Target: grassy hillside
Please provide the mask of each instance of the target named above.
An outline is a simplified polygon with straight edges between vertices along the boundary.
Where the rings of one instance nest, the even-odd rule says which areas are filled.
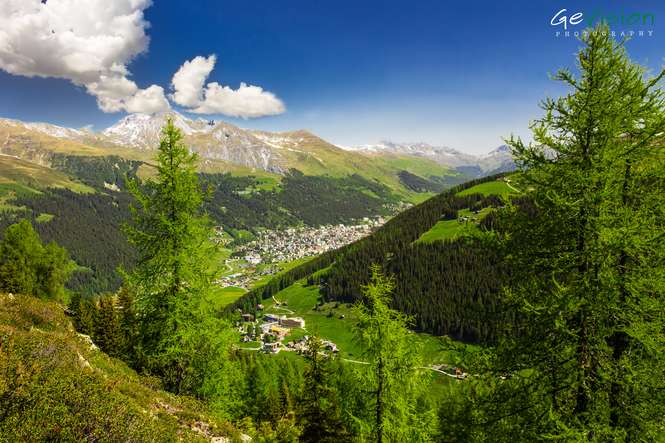
[[[477,210],[472,210],[465,208],[457,211],[456,218],[449,220],[442,220],[438,222],[429,230],[421,235],[417,241],[420,243],[431,243],[437,241],[452,240],[478,231],[478,224],[491,212],[492,208],[487,207]],[[499,196],[505,198],[518,194],[517,189],[513,187],[503,179],[479,184],[459,192],[455,195],[460,197],[469,196],[475,194],[479,194],[487,197],[491,195]]]
[[[78,193],[95,192],[92,188],[84,185],[65,174],[51,168],[45,167],[35,163],[6,155],[0,155],[0,183],[6,190],[10,187],[6,185],[17,185],[16,189],[28,188],[34,191],[48,187],[61,188],[66,188]]]
[[[76,333],[60,305],[23,295],[0,294],[0,412],[0,441],[210,441],[215,437],[239,438],[239,434],[228,424],[208,415],[203,405],[191,398],[179,397],[160,390],[158,380],[139,376],[120,361],[110,358],[98,350],[87,337]]]
[[[404,200],[414,202],[422,200],[422,194],[409,189],[400,182],[398,175],[401,170],[426,178],[436,177],[442,179],[453,176],[453,182],[456,174],[429,160],[412,157],[394,156],[379,157],[343,150],[306,131],[297,131],[282,134],[286,139],[297,143],[296,147],[275,148],[276,154],[283,159],[281,166],[286,169],[294,168],[309,176],[326,176],[342,178],[357,174],[372,182],[377,182],[389,188]],[[83,136],[76,140],[55,137],[39,131],[26,128],[22,124],[8,120],[0,120],[0,138],[5,141],[0,147],[0,153],[18,157],[47,167],[51,165],[53,156],[58,155],[96,157],[117,156],[124,159],[143,163],[138,170],[140,176],[145,178],[154,175],[154,151],[123,147],[95,135]],[[273,188],[282,180],[280,175],[218,159],[202,158],[199,165],[200,171],[206,173],[229,173],[235,176],[255,176],[266,180],[266,186]],[[197,140],[196,136],[191,136],[193,141]]]
[[[465,196],[475,194],[480,194],[485,196],[492,195],[506,196],[517,191],[515,188],[511,188],[504,180],[497,180],[495,181],[490,181],[476,185],[467,189],[463,190],[456,194],[458,196]]]
[[[370,265],[379,264],[386,273],[394,274],[397,284],[393,296],[393,306],[414,317],[416,330],[437,335],[447,335],[468,342],[481,342],[491,340],[493,335],[493,317],[498,308],[496,295],[506,271],[496,264],[501,262],[498,252],[464,234],[485,229],[485,217],[496,207],[503,205],[508,187],[495,177],[473,181],[444,192],[396,216],[373,234],[351,245],[322,255],[272,280],[261,288],[251,291],[228,308],[233,309],[239,307],[251,311],[255,305],[289,288],[298,282],[307,281],[307,291],[316,291],[325,302],[349,303],[361,299],[361,287],[368,282]],[[458,221],[458,217],[470,217],[466,222]]]
[[[448,177],[454,177],[458,174],[430,160],[413,157],[399,156],[379,156],[344,150],[306,131],[296,131],[283,134],[286,138],[299,141],[297,149],[285,149],[278,151],[286,160],[288,167],[297,169],[307,175],[341,177],[358,174],[365,178],[387,186],[403,199],[414,202],[421,200],[420,193],[414,192],[400,182],[399,172],[404,170],[424,178],[437,177],[442,179]]]
[[[286,343],[306,335],[316,334],[325,339],[333,341],[338,347],[341,357],[350,360],[363,361],[363,350],[355,340],[353,328],[357,320],[353,311],[352,304],[336,302],[325,302],[321,300],[318,285],[308,285],[305,280],[301,280],[275,294],[274,298],[281,303],[286,302],[285,307],[276,307],[273,299],[267,299],[264,304],[265,308],[264,312],[280,315],[293,315],[301,317],[305,320],[305,329],[295,328],[287,338]],[[414,334],[412,339],[423,346],[423,359],[425,364],[453,364],[456,356],[440,337],[436,337],[428,334]]]

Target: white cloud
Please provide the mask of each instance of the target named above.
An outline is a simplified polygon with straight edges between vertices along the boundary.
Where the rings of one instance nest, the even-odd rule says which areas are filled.
[[[164,93],[164,90],[161,86],[153,85],[146,89],[140,90],[130,98],[126,100],[126,110],[131,113],[154,113],[162,111],[170,107]]]
[[[233,117],[252,118],[264,116],[282,114],[286,109],[284,103],[272,93],[260,87],[241,83],[239,88],[235,90],[227,86],[223,86],[216,82],[208,83],[204,88],[204,83],[214,68],[216,61],[215,54],[206,58],[198,56],[190,61],[186,61],[174,75],[172,81],[174,92],[171,97],[175,103],[187,107],[189,112],[200,114],[222,114]]]
[[[30,77],[49,77],[66,79],[79,86],[85,87],[88,92],[97,98],[98,106],[105,112],[121,111],[150,113],[169,109],[163,88],[154,85],[142,90],[129,78],[127,66],[133,58],[147,50],[149,39],[145,31],[150,25],[144,18],[143,11],[151,5],[151,0],[47,0],[44,4],[39,0],[1,0],[0,5],[0,69],[12,74]]]
[[[210,55],[207,59],[199,55],[190,61],[186,61],[173,76],[171,83],[174,89],[174,93],[169,97],[177,104],[187,107],[192,107],[197,105],[203,100],[203,88],[205,81],[214,68],[216,61],[216,55]]]
[[[283,113],[285,109],[283,102],[272,93],[264,90],[258,86],[247,85],[241,82],[239,89],[234,90],[227,86],[223,86],[215,82],[208,84],[204,92],[205,99],[195,108],[190,111],[194,113],[205,114],[214,114],[219,113],[229,116],[247,118],[253,118],[270,115],[275,115]]]

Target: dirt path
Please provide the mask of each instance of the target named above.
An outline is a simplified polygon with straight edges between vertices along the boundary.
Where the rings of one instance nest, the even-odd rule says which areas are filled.
[[[521,191],[513,186],[512,185],[510,182],[506,181],[505,182],[506,184],[509,188],[518,193],[521,193]]]
[[[294,311],[293,311],[289,309],[277,306],[272,306],[272,309],[278,309],[287,312],[287,313],[292,315],[295,314]],[[275,303],[275,304],[279,304],[282,302],[279,302],[273,295],[272,298]]]
[[[434,371],[455,379],[461,379],[457,375],[448,373],[442,370],[427,366],[429,367],[420,367],[417,369],[426,369]],[[362,364],[367,365],[370,363],[366,362],[360,361],[343,358],[342,359],[342,360],[348,362],[358,364]]]

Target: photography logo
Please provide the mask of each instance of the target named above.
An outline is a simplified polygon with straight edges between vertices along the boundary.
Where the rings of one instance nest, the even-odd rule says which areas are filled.
[[[655,14],[645,11],[633,11],[629,12],[619,11],[603,11],[599,10],[583,11],[573,11],[563,8],[556,12],[552,17],[549,24],[554,28],[554,36],[557,38],[573,38],[580,37],[587,33],[587,29],[593,27],[600,22],[606,23],[609,27],[609,33],[614,37],[648,38],[654,36]]]

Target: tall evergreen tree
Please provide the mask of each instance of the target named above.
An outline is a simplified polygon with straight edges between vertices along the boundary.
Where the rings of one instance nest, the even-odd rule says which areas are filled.
[[[434,417],[432,411],[418,411],[418,401],[424,392],[427,375],[423,373],[420,349],[410,338],[411,334],[407,327],[410,321],[409,317],[389,307],[390,294],[395,285],[393,280],[382,275],[379,267],[374,264],[370,283],[363,288],[364,301],[357,304],[355,310],[358,320],[355,331],[358,342],[365,350],[363,355],[368,364],[359,370],[360,384],[368,390],[366,400],[372,412],[365,419],[365,423],[370,432],[371,438],[379,443],[386,441],[430,441]]]
[[[135,309],[135,304],[134,297],[130,290],[123,286],[118,292],[118,305],[120,309],[119,320],[120,328],[122,332],[121,354],[123,359],[128,362],[135,362],[136,356],[136,351],[138,336],[138,327]]]
[[[584,34],[578,60],[579,76],[563,69],[555,76],[572,90],[562,98],[543,101],[544,116],[533,125],[534,143],[527,145],[517,138],[510,141],[515,157],[522,166],[521,181],[536,209],[531,212],[516,204],[504,217],[508,220],[504,244],[514,276],[504,301],[519,310],[519,320],[501,341],[490,363],[494,371],[485,379],[493,400],[487,402],[483,426],[496,440],[531,441],[547,438],[599,441],[654,441],[663,436],[664,400],[665,302],[665,158],[664,154],[665,98],[662,88],[663,72],[650,79],[643,68],[630,62],[622,42],[614,41],[604,24]]]
[[[332,376],[331,357],[324,354],[321,340],[315,336],[308,338],[306,357],[309,365],[305,368],[303,392],[300,402],[298,416],[302,423],[303,428],[300,440],[306,442],[337,442],[346,441],[350,438],[341,419],[340,405],[333,385]]]
[[[97,308],[93,338],[95,342],[100,348],[104,352],[113,357],[117,357],[121,355],[122,340],[122,332],[119,317],[116,311],[116,306],[112,296],[106,295],[99,298]]]
[[[139,365],[161,376],[169,388],[178,392],[191,391],[204,395],[220,394],[221,384],[229,385],[221,379],[229,347],[230,331],[223,322],[215,318],[210,310],[209,296],[215,268],[212,262],[217,256],[208,221],[201,208],[204,196],[195,169],[197,157],[189,151],[182,141],[182,134],[170,118],[163,130],[157,157],[157,176],[143,183],[131,179],[127,184],[137,203],[133,208],[134,223],[126,228],[129,239],[138,251],[138,263],[132,273],[126,276],[128,287],[136,296],[137,317],[140,325],[140,348]]]
[[[75,317],[76,325],[76,329],[82,333],[88,335],[92,338],[94,336],[97,313],[97,309],[94,302],[89,298],[82,298],[78,304],[78,310]]]
[[[0,290],[66,301],[65,285],[74,267],[65,249],[53,243],[44,246],[41,240],[29,221],[24,219],[17,223],[8,227],[0,244]]]

